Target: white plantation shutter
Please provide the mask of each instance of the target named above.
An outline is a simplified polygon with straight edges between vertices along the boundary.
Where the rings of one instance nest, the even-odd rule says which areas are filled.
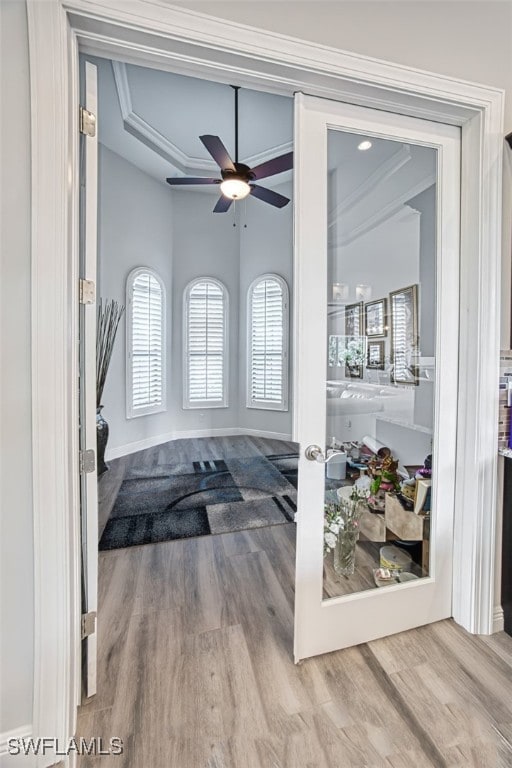
[[[227,407],[227,293],[225,287],[218,281],[208,278],[200,278],[186,287],[184,305],[185,355],[184,408],[202,407]]]
[[[285,281],[277,275],[264,275],[253,282],[249,289],[248,300],[248,389],[247,406],[252,407],[279,410],[287,410],[288,391],[288,290]]]
[[[127,381],[127,417],[131,418],[165,410],[165,295],[163,283],[157,274],[147,268],[138,268],[130,273],[127,283],[127,302],[128,306],[127,351],[128,370]]]

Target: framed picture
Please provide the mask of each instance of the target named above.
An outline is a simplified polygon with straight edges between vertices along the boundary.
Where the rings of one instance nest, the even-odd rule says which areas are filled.
[[[345,310],[345,334],[343,355],[345,366],[345,375],[354,378],[363,378],[363,369],[365,357],[365,346],[364,329],[363,325],[364,321],[364,314],[363,316],[364,305],[362,301],[354,304],[346,305]]]
[[[369,339],[367,343],[367,359],[366,366],[368,369],[381,370],[385,370],[385,351],[384,340],[375,340]]]
[[[345,310],[345,334],[347,337],[358,336],[362,335],[363,331],[363,302],[359,302],[354,304],[346,305]]]
[[[392,380],[396,383],[419,385],[418,354],[419,347],[418,330],[418,285],[413,285],[390,293],[389,297],[391,320],[391,352]]]
[[[365,335],[368,337],[383,337],[387,335],[387,328],[386,324],[387,318],[387,302],[385,298],[365,303]]]

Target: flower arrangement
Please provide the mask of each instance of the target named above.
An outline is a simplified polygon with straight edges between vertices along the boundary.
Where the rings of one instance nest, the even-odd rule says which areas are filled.
[[[341,357],[344,363],[350,368],[356,368],[363,365],[365,361],[365,353],[363,340],[360,338],[351,338],[346,344],[345,348],[341,353]]]
[[[326,503],[324,509],[324,556],[335,548],[338,538],[342,533],[349,532],[358,532],[360,518],[362,513],[366,507],[367,492],[360,490],[354,486],[348,499],[337,499]]]

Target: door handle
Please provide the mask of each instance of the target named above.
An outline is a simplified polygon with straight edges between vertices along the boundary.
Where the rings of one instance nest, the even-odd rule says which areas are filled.
[[[337,453],[332,453],[330,456],[326,457],[323,452],[320,446],[313,444],[308,446],[305,450],[305,456],[308,460],[326,464],[338,455]]]

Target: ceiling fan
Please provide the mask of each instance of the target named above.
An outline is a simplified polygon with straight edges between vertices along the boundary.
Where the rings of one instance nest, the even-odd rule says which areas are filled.
[[[220,168],[221,178],[191,177],[173,177],[165,179],[171,186],[220,184],[221,195],[213,210],[214,213],[224,213],[229,209],[234,200],[240,200],[250,195],[278,208],[282,208],[289,202],[289,198],[265,187],[260,186],[252,182],[289,170],[293,167],[293,151],[267,161],[253,168],[238,161],[238,96],[239,86],[231,86],[235,92],[235,161],[233,161],[220,138],[213,135],[203,135],[199,137],[203,144]]]

